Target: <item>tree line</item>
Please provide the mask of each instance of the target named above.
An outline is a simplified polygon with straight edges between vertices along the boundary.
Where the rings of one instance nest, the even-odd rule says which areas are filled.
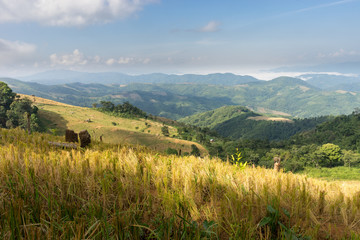
[[[98,110],[111,115],[122,117],[130,117],[146,118],[147,116],[146,112],[145,112],[131,104],[127,101],[121,104],[116,105],[110,101],[100,101],[100,104],[94,103],[92,108],[96,108]]]
[[[38,131],[41,129],[39,120],[37,115],[38,111],[37,107],[32,105],[32,101],[27,98],[22,98],[14,92],[12,90],[6,83],[0,81],[0,127],[5,128],[14,128],[19,127],[23,129],[28,129],[32,131]]]

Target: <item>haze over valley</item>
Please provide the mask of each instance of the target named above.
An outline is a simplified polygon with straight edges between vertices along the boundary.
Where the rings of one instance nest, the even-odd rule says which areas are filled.
[[[273,239],[360,239],[360,34],[358,30],[360,0],[245,1],[165,0],[91,0],[81,1],[59,0],[0,0],[0,239]]]

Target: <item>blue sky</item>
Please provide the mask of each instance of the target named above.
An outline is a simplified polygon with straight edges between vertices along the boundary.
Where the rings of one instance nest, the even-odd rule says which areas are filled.
[[[198,73],[231,72],[239,74],[251,73],[280,67],[360,62],[360,33],[359,29],[360,17],[360,0],[299,0],[273,1],[250,0],[246,1],[236,0],[78,0],[0,0],[0,75],[20,75],[55,69],[65,69],[83,71],[114,71],[133,74],[159,72],[180,74],[185,73]]]

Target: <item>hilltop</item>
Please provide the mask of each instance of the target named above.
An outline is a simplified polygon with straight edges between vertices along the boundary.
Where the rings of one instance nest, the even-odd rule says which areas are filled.
[[[152,121],[154,120],[140,118],[134,119],[111,116],[95,109],[70,105],[34,96],[20,95],[23,97],[28,97],[39,109],[38,114],[43,126],[49,133],[53,133],[59,135],[63,135],[66,129],[71,129],[77,132],[87,129],[94,140],[99,141],[101,135],[104,142],[113,144],[124,143],[147,146],[158,151],[164,151],[169,148],[180,150],[181,149],[183,153],[187,152],[191,152],[191,145],[194,144],[199,148],[202,154],[208,153],[204,147],[197,143],[185,140],[163,136],[161,128],[165,125],[163,123]],[[178,132],[177,128],[167,125],[169,132],[169,136],[177,136]]]
[[[224,137],[229,137],[233,139],[256,139],[279,140],[287,139],[297,133],[315,128],[318,124],[327,120],[327,117],[304,119],[294,119],[280,115],[275,115],[274,112],[265,114],[256,113],[248,108],[241,106],[226,106],[217,109],[193,115],[179,120],[181,122],[201,127],[207,127],[217,132]]]

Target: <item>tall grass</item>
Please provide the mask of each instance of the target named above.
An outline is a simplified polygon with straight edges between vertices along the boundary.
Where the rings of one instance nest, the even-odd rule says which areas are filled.
[[[95,145],[92,149],[70,150],[57,149],[47,144],[51,136],[38,134],[29,136],[21,130],[0,130],[0,239],[230,239],[264,239],[285,238],[290,231],[298,237],[308,236],[314,239],[340,239],[359,238],[360,230],[360,192],[352,191],[343,191],[340,185],[288,173],[277,173],[271,170],[259,168],[248,168],[241,170],[237,166],[214,159],[158,155],[145,149],[136,149],[124,146]],[[266,217],[273,216],[269,209],[277,212],[276,223],[258,225]],[[285,225],[289,229],[282,228],[279,223]]]

